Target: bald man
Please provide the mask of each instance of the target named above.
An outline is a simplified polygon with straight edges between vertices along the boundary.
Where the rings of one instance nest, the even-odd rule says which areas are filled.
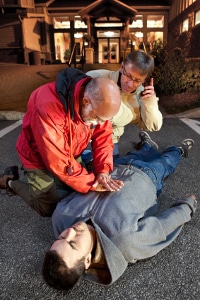
[[[58,202],[65,196],[75,190],[82,193],[86,193],[90,190],[95,191],[118,191],[123,185],[122,181],[113,179],[108,175],[113,169],[113,159],[112,126],[110,120],[118,111],[120,107],[120,92],[118,87],[112,80],[105,78],[93,78],[74,68],[68,68],[61,71],[58,75],[56,81],[47,84],[40,87],[33,92],[30,97],[27,110],[23,120],[22,129],[17,141],[17,149],[28,183],[20,182],[17,166],[7,168],[0,179],[0,188],[5,188],[10,192],[20,196],[36,211],[42,216],[51,216]],[[90,173],[84,167],[81,163],[80,156],[84,149],[86,149],[90,140],[93,154],[94,171]]]

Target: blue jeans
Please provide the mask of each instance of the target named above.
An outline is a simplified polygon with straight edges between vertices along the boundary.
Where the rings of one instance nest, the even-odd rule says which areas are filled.
[[[181,156],[181,152],[179,148],[175,146],[172,146],[166,149],[164,152],[160,153],[153,148],[147,143],[144,143],[140,149],[135,151],[128,152],[126,155],[115,160],[115,164],[132,165],[137,168],[140,169],[150,177],[156,188],[158,196],[161,193],[163,185],[163,180],[172,173],[174,172],[180,161]]]
[[[86,164],[90,162],[92,159],[92,151],[90,150],[84,150],[81,155],[81,157],[82,161]],[[114,143],[113,156],[113,161],[115,161],[115,159],[119,158],[119,148],[118,143]]]

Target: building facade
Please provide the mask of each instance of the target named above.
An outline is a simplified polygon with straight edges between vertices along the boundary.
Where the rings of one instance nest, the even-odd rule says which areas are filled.
[[[155,43],[166,44],[169,48],[179,47],[187,50],[187,56],[196,58],[200,56],[200,0],[155,0],[149,1],[137,0],[133,1],[103,0],[92,1],[86,0],[82,1],[78,0],[69,1],[65,0],[0,0],[0,6],[1,10],[0,19],[0,62],[6,62],[32,64],[51,63],[70,63],[70,59],[74,58],[76,62],[94,63],[119,63],[127,53],[135,49],[141,48],[149,51],[154,47]]]

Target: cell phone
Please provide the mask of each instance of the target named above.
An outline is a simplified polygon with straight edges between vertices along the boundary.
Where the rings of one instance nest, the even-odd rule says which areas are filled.
[[[154,78],[151,76],[147,76],[147,79],[146,77],[145,81],[143,85],[145,86],[143,87],[148,86],[150,85],[151,78]]]
[[[144,87],[151,85],[151,80],[154,78],[152,76],[148,76],[145,80],[145,82],[143,84]],[[144,92],[141,92],[141,96],[144,96]]]

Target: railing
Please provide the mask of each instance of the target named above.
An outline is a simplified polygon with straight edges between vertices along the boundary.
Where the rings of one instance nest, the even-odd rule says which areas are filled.
[[[77,64],[80,65],[81,65],[81,69],[83,69],[83,65],[85,64],[85,49],[84,45],[82,46],[81,55],[76,55],[76,45],[77,47],[76,42],[73,47],[72,51],[69,58],[68,65],[70,68],[71,66],[72,62],[75,68]]]
[[[74,57],[74,55],[76,47],[76,42],[73,47],[72,52],[71,52],[69,60],[68,65],[71,66],[72,60]]]

